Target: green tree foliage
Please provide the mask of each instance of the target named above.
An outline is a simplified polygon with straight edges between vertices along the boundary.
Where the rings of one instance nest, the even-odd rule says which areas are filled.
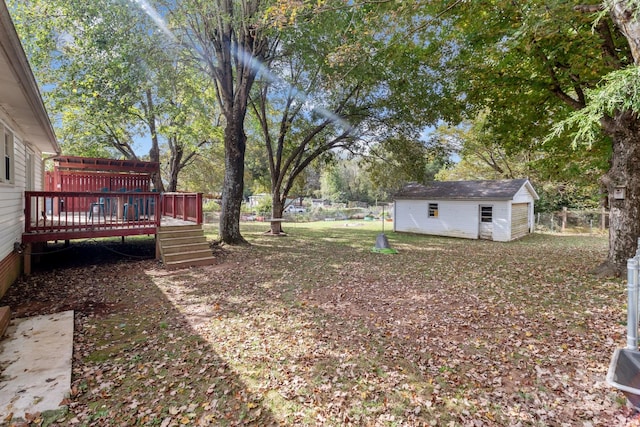
[[[596,152],[596,147],[592,147],[585,152],[566,147],[551,145],[547,147],[540,144],[530,144],[529,146],[511,147],[502,143],[502,134],[494,133],[484,114],[480,114],[473,122],[454,127],[441,126],[431,135],[435,145],[459,156],[459,162],[437,173],[437,179],[444,180],[510,179],[528,177],[534,184],[538,193],[545,199],[536,204],[536,210],[541,211],[556,210],[563,207],[576,208],[597,207],[602,201],[598,181],[600,176],[606,172],[608,152]]]
[[[205,145],[198,149],[197,155],[192,157],[182,170],[180,176],[178,183],[177,191],[193,191],[215,196],[217,198],[221,197],[220,190],[222,187],[224,175],[224,154],[222,142],[218,141],[216,143]],[[168,154],[163,157],[163,164],[169,164]]]
[[[320,178],[322,198],[337,203],[347,203],[351,201],[365,202],[371,204],[375,203],[376,199],[376,195],[366,171],[362,169],[357,158],[348,160],[345,159],[334,163],[324,168]]]
[[[345,203],[348,201],[346,181],[340,171],[336,164],[330,167],[326,167],[321,175],[320,181],[321,185],[321,194],[322,198],[335,203]]]
[[[146,138],[151,139],[150,160],[160,162],[160,145],[163,141],[168,154],[165,171],[169,191],[176,190],[178,173],[191,161],[200,147],[221,136],[211,117],[216,115],[212,89],[207,80],[180,62],[181,51],[175,49],[142,9],[128,0],[99,0],[88,2],[73,0],[29,0],[12,3],[12,10],[37,77],[46,90],[44,94],[65,153],[85,156],[138,158],[136,140]],[[157,176],[155,188],[164,190],[163,180]]]
[[[273,212],[273,217],[280,217],[287,197],[305,169],[317,160],[325,160],[338,152],[361,153],[364,148],[398,133],[398,127],[411,129],[424,125],[421,112],[427,111],[425,100],[414,99],[410,110],[406,103],[407,98],[426,91],[418,79],[410,85],[403,85],[397,80],[405,78],[406,69],[419,69],[421,53],[424,47],[404,40],[403,55],[396,55],[399,41],[383,27],[374,25],[374,21],[390,16],[394,12],[387,5],[355,2],[346,4],[342,1],[325,1],[315,5],[305,4],[286,5],[282,3],[273,8],[277,22],[286,22],[296,16],[296,25],[283,26],[279,34],[278,54],[270,63],[271,73],[261,76],[256,85],[251,104],[253,115],[257,117],[268,156]],[[402,158],[400,154],[395,161],[412,161],[411,156]],[[275,234],[280,224],[273,224]]]
[[[635,220],[640,212],[639,198],[633,195],[640,191],[640,176],[630,168],[629,159],[635,156],[637,120],[630,110],[618,110],[609,116],[598,109],[590,114],[593,98],[589,95],[607,74],[625,68],[634,62],[630,47],[639,42],[632,25],[636,25],[637,5],[635,1],[607,1],[612,13],[604,13],[595,21],[593,12],[600,10],[600,5],[588,6],[557,0],[518,2],[476,1],[435,2],[430,4],[442,12],[436,25],[421,26],[408,23],[412,33],[429,43],[431,53],[428,63],[444,93],[455,96],[446,96],[451,108],[438,109],[444,119],[455,125],[463,119],[472,121],[481,113],[486,113],[492,134],[500,137],[499,142],[507,154],[514,154],[523,146],[525,152],[538,147],[545,152],[546,161],[535,161],[539,166],[564,165],[572,156],[567,154],[572,147],[572,139],[564,135],[546,140],[554,125],[576,111],[594,117],[580,137],[590,136],[589,145],[593,151],[580,151],[580,167],[569,168],[577,179],[582,172],[599,168],[610,153],[611,166],[601,180],[611,209],[610,249],[607,263],[618,269],[635,250],[636,239],[640,234],[640,226]],[[616,185],[627,186],[630,197],[623,201],[612,199],[613,190]],[[602,132],[597,132],[593,125],[596,120],[600,122]],[[544,174],[553,172],[551,166]],[[430,16],[437,16],[433,8]],[[592,155],[600,158],[587,159]]]
[[[167,181],[167,191],[176,191],[178,187],[178,180],[179,174],[202,154],[208,155],[200,164],[206,164],[211,158],[211,153],[218,151],[208,149],[211,145],[219,146],[223,139],[223,131],[217,119],[219,112],[213,89],[205,77],[180,63],[166,64],[171,68],[164,73],[165,78],[171,78],[166,83],[160,87],[159,95],[162,100],[167,101],[161,104],[156,115],[158,123],[157,132],[166,143],[166,151],[168,155],[167,169],[163,174]],[[223,172],[222,162],[217,161],[212,166]],[[221,187],[222,183],[218,182],[217,193]],[[216,174],[218,171],[208,173]]]
[[[153,45],[148,36],[148,21],[144,20],[144,15],[129,7],[122,1],[81,2],[73,0],[29,1],[11,2],[11,10],[38,81],[45,90],[44,97],[56,125],[63,150],[79,152],[82,148],[97,145],[127,158],[137,158],[134,148],[134,136],[142,132],[139,119],[135,116],[140,114],[139,103],[145,93],[139,89],[147,87],[143,60],[148,57]]]
[[[268,35],[270,26],[264,19],[265,9],[271,2],[264,0],[216,0],[212,1],[186,0],[179,2],[166,0],[163,4],[171,16],[172,28],[178,41],[191,56],[192,62],[210,79],[224,119],[225,175],[222,191],[222,207],[220,219],[220,236],[223,241],[230,244],[246,243],[240,232],[239,223],[244,190],[244,167],[247,138],[244,125],[248,106],[249,94],[259,70],[267,66],[277,39],[277,34]]]
[[[388,199],[407,182],[417,182],[424,183],[434,180],[437,173],[451,162],[450,157],[451,153],[442,145],[421,141],[416,136],[412,138],[404,135],[400,135],[374,145],[363,159],[363,164],[375,193],[381,199]]]

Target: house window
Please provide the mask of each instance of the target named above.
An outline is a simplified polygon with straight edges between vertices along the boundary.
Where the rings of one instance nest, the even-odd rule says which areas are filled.
[[[438,218],[438,204],[436,203],[429,203],[428,206],[428,217],[431,218]]]
[[[492,206],[482,206],[481,209],[481,222],[487,223],[491,223],[492,221]]]
[[[0,141],[2,144],[2,162],[0,165],[1,174],[0,175],[0,181],[8,183],[13,183],[15,174],[14,171],[14,134],[8,129],[0,125]]]

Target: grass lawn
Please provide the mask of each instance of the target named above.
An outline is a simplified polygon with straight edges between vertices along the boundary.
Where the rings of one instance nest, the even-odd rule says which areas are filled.
[[[623,281],[598,279],[588,272],[606,257],[607,237],[534,235],[510,244],[392,233],[389,223],[386,234],[397,255],[371,253],[381,222],[284,223],[288,237],[266,237],[267,223],[242,224],[243,233],[252,246],[215,248],[219,260],[215,266],[165,272],[155,260],[124,260],[110,255],[101,245],[87,244],[57,255],[37,273],[13,286],[0,304],[8,304],[18,316],[76,309],[73,388],[66,412],[40,415],[31,425],[178,425],[477,426],[566,426],[631,425],[637,422],[626,407],[624,397],[605,383],[605,375],[614,349],[625,345],[626,286]],[[117,251],[153,255],[153,245],[144,239],[134,239]]]

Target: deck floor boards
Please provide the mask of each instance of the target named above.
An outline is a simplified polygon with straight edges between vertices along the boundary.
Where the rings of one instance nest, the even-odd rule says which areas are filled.
[[[31,232],[23,234],[23,241],[28,242],[59,240],[66,240],[80,238],[136,235],[137,234],[151,234],[155,233],[157,226],[155,215],[134,220],[119,219],[114,216],[95,215],[91,216],[85,212],[64,213],[43,218],[31,222]],[[160,226],[191,225],[196,223],[176,218],[164,216],[160,220]]]

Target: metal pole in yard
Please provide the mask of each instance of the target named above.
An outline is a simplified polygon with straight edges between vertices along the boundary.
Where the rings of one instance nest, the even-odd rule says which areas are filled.
[[[639,266],[637,258],[630,258],[627,263],[628,275],[628,295],[627,318],[627,349],[637,350],[638,339],[637,335],[638,329],[638,278]]]
[[[640,238],[638,238],[637,241],[638,246],[637,247],[636,252],[633,258],[638,262],[638,269],[636,272],[636,286],[638,297],[638,302],[636,306],[637,307],[636,316],[637,321],[640,322]],[[640,341],[640,330],[637,337]]]

